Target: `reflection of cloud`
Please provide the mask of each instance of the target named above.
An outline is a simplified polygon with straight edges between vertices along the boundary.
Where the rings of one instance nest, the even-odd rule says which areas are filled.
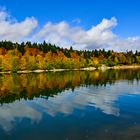
[[[3,128],[4,130],[8,131],[12,129],[13,127],[13,123],[16,122],[16,118],[22,119],[24,118],[28,118],[33,122],[37,122],[41,120],[43,112],[45,112],[52,116],[54,116],[58,113],[62,113],[66,115],[69,115],[73,113],[73,109],[77,108],[78,109],[83,109],[87,106],[92,106],[99,109],[106,114],[108,114],[118,116],[119,114],[119,109],[116,105],[116,102],[120,96],[123,96],[129,94],[139,94],[140,92],[140,88],[139,83],[134,82],[133,84],[126,81],[120,81],[115,83],[115,84],[110,86],[108,83],[106,87],[94,87],[96,86],[84,87],[76,88],[74,92],[73,92],[69,90],[62,93],[53,97],[49,97],[48,101],[47,99],[38,98],[32,101],[17,101],[14,103],[8,104],[4,104],[4,105],[0,107],[0,124]]]
[[[34,122],[38,122],[41,118],[41,113],[40,113],[34,109],[28,104],[27,104],[23,101],[17,101],[11,104],[4,104],[4,105],[0,107],[0,124],[3,128],[6,131],[10,131],[13,127],[13,123],[11,123],[16,121],[16,117],[17,118],[21,119],[25,117],[25,118],[29,118],[30,119]]]
[[[43,100],[37,103],[45,109],[50,115],[54,116],[59,112],[63,113],[68,115],[72,113],[74,108],[83,109],[87,106],[93,106],[100,109],[101,110],[106,114],[109,114],[117,116],[119,115],[119,109],[115,104],[116,101],[118,100],[119,96],[129,94],[139,94],[140,89],[139,84],[136,83],[136,80],[133,84],[129,84],[129,86],[127,81],[121,81],[117,83],[114,83],[116,84],[110,86],[109,84],[105,87],[98,87],[98,88],[93,86],[89,87],[83,87],[75,89],[75,91],[73,92],[67,91],[61,94],[54,97],[50,97],[46,103],[46,101],[42,99]]]

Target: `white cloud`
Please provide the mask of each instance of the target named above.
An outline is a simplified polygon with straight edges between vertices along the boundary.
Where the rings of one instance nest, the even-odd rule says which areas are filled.
[[[80,27],[76,26],[77,27],[71,27],[67,22],[63,21],[59,23],[55,24],[50,22],[45,25],[34,37],[37,39],[38,38],[41,40],[46,40],[47,42],[54,43],[63,47],[68,47],[72,45],[76,49],[101,49],[103,48],[108,49],[112,49],[116,51],[136,50],[140,50],[140,41],[138,37],[130,37],[127,39],[123,39],[113,33],[112,29],[117,26],[117,19],[114,17],[113,16],[110,20],[106,19],[103,19],[101,23],[95,26],[88,30],[85,30]]]
[[[10,41],[18,42],[26,40],[27,38],[37,26],[37,21],[34,17],[28,18],[27,18],[23,21],[22,22],[18,22],[12,19],[8,13],[4,10],[0,10],[0,40],[12,40]]]
[[[77,24],[81,23],[81,19],[78,18],[73,20],[72,19],[72,23],[77,23]]]
[[[66,21],[62,21],[58,23],[54,23],[50,22],[46,23],[39,31],[33,32],[38,26],[38,22],[34,17],[28,18],[21,22],[14,20],[11,17],[4,9],[0,10],[0,40],[10,40],[15,42],[16,41],[18,42],[30,40],[34,42],[41,42],[45,40],[49,43],[52,43],[64,48],[68,48],[72,46],[76,49],[102,49],[104,48],[108,50],[108,49],[112,49],[116,51],[136,50],[140,50],[140,40],[138,36],[134,37],[122,38],[117,35],[113,33],[113,29],[117,26],[117,20],[114,16],[110,19],[103,19],[98,25],[94,26],[93,26],[88,30],[86,30],[76,24],[72,26],[67,22]],[[81,19],[77,19],[73,21],[79,23]]]

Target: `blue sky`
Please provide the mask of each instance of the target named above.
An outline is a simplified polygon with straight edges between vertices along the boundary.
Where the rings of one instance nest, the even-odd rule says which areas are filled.
[[[140,30],[138,30],[140,23],[140,1],[138,0],[1,0],[0,3],[1,6],[5,6],[10,13],[19,20],[24,20],[24,18],[28,16],[32,16],[36,17],[39,21],[41,25],[46,23],[48,21],[58,22],[64,20],[70,22],[75,19],[81,19],[81,26],[85,26],[83,27],[88,28],[93,24],[97,25],[96,24],[100,22],[103,18],[110,18],[114,15],[117,19],[119,24],[116,30],[115,31],[122,36],[131,36],[140,35]]]
[[[117,26],[110,30],[116,35],[120,37],[118,38],[138,37],[140,36],[140,32],[139,28],[140,22],[140,7],[139,9],[140,1],[138,0],[68,0],[16,0],[1,0],[0,5],[2,8],[5,7],[7,13],[14,18],[19,22],[25,21],[26,17],[33,17],[37,20],[38,24],[37,29],[41,28],[46,24],[49,22],[55,23],[59,23],[63,21],[64,21],[72,27],[70,28],[77,26],[82,28],[87,31],[87,30],[91,30],[92,26],[96,26],[101,23],[101,22],[104,18],[109,20],[114,16],[117,20]],[[73,42],[75,41],[71,40],[68,42]]]

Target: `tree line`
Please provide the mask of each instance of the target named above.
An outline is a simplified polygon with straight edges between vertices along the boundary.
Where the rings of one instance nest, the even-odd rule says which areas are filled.
[[[50,69],[71,69],[78,68],[76,69],[87,67],[98,67],[102,65],[110,66],[123,65],[127,65],[140,64],[140,52],[136,51],[136,52],[131,51],[121,52],[115,52],[111,50],[106,51],[105,49],[93,50],[74,50],[71,46],[70,49],[65,48],[61,48],[57,46],[54,44],[46,43],[45,41],[42,43],[36,43],[26,42],[18,43],[14,43],[10,41],[1,41],[0,44],[0,71],[10,71],[15,72],[19,70],[28,70],[45,69],[43,70]]]

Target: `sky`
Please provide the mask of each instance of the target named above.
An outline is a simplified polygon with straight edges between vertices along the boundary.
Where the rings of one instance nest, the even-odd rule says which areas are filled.
[[[45,40],[46,42],[54,44],[64,48],[68,48],[72,46],[76,49],[80,50],[85,49],[100,49],[105,48],[106,50],[111,49],[116,50],[114,51],[140,50],[140,31],[139,27],[140,23],[140,7],[139,9],[140,1],[138,0],[68,0],[6,0],[0,0],[0,40],[10,40],[14,42],[30,41],[35,42],[41,42]]]

